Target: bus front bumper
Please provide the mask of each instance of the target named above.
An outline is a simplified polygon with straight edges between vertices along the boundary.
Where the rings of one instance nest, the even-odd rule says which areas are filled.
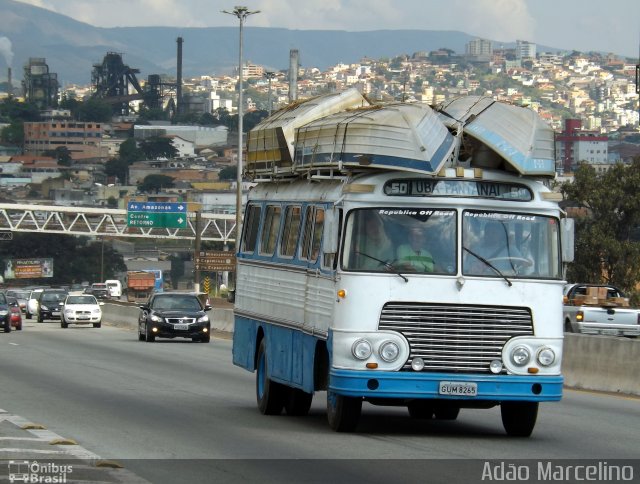
[[[331,368],[329,390],[339,395],[375,399],[447,399],[477,401],[558,401],[562,398],[563,379],[562,375],[554,376],[481,375],[469,374],[411,372],[364,371],[344,370]]]

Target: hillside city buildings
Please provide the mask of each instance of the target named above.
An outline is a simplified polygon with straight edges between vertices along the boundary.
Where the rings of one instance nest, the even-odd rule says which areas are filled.
[[[247,61],[243,67],[245,90],[243,112],[275,110],[291,102],[292,90],[299,99],[354,87],[375,102],[399,101],[437,104],[454,97],[469,95],[486,95],[498,100],[527,106],[537,111],[556,131],[557,174],[568,176],[580,162],[590,163],[602,171],[619,162],[627,162],[640,153],[640,143],[625,143],[625,137],[639,133],[639,106],[634,64],[611,54],[557,53],[537,52],[537,45],[520,39],[512,49],[497,48],[486,39],[475,39],[467,44],[464,55],[457,55],[448,49],[397,56],[391,59],[364,59],[354,64],[337,64],[323,71],[314,67],[298,68],[294,88],[287,71],[270,72],[264,67]],[[174,186],[165,190],[167,199],[204,202],[204,209],[233,211],[234,182],[221,182],[217,176],[221,170],[236,163],[238,139],[223,126],[180,126],[167,123],[137,124],[135,115],[124,116],[109,123],[86,123],[72,120],[68,111],[50,109],[43,112],[43,121],[25,123],[23,150],[0,146],[0,192],[5,199],[48,198],[52,203],[124,206],[128,197],[136,194],[138,184],[149,174],[164,174],[174,179]],[[182,113],[203,114],[225,110],[232,114],[237,111],[237,76],[202,76],[182,82]],[[168,136],[178,153],[175,160],[145,160],[132,165],[125,180],[107,177],[103,168],[108,159],[118,157],[120,144],[132,134],[137,141],[153,136]],[[46,78],[35,80],[45,84],[49,93],[55,74],[49,72],[44,59],[32,59],[27,72],[46,72]],[[70,166],[61,166],[44,153],[65,146],[73,159]],[[57,95],[82,99],[91,93],[91,86],[65,86]]]

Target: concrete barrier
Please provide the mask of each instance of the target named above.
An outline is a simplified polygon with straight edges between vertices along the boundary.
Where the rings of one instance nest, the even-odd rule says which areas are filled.
[[[577,334],[565,334],[563,353],[563,371],[566,386],[575,388],[640,395],[640,344],[640,340],[621,337],[607,336],[596,336]]]
[[[572,388],[640,395],[640,339],[631,339],[620,337],[596,336],[566,333],[564,341],[562,370],[565,378],[565,386]],[[136,329],[139,312],[138,306],[126,303],[116,303],[108,302],[103,307],[103,320],[108,324]],[[214,308],[210,313],[212,329],[232,333],[234,328],[233,309]]]

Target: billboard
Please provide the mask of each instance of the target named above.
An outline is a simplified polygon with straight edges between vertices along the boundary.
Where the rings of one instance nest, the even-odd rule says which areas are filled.
[[[33,259],[10,259],[5,261],[4,280],[11,279],[50,278],[48,277],[53,277],[53,258],[35,258]]]

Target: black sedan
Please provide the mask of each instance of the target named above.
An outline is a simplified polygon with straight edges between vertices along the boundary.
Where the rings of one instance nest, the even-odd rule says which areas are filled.
[[[138,325],[139,341],[154,342],[156,337],[169,338],[189,338],[193,341],[198,341],[208,343],[210,339],[210,320],[206,312],[213,308],[209,305],[203,305],[196,293],[173,293],[169,292],[155,294],[151,296],[147,304],[141,305]]]

